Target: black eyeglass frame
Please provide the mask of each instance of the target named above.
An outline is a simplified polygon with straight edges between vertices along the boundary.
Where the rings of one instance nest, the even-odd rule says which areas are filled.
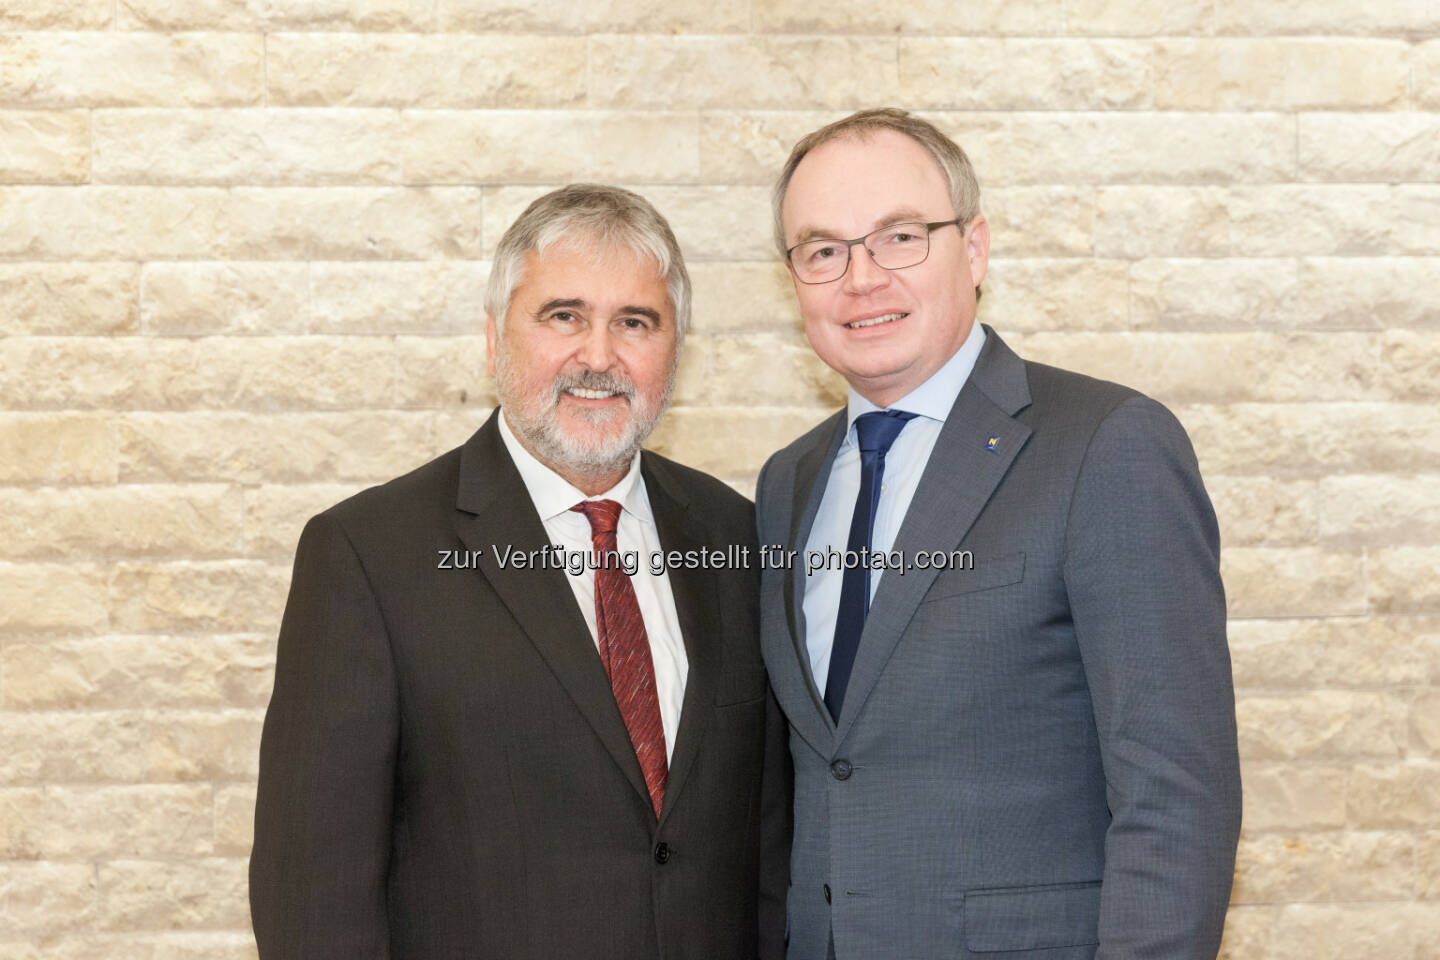
[[[820,285],[838,281],[845,276],[853,259],[850,252],[855,244],[863,245],[875,264],[887,270],[901,270],[921,264],[927,260],[930,250],[929,233],[948,225],[962,226],[962,221],[959,217],[949,220],[931,222],[913,221],[899,221],[881,226],[858,238],[847,240],[836,238],[815,238],[803,241],[787,249],[785,253],[785,260],[792,270],[797,281],[807,285]],[[875,260],[875,253],[870,250],[866,241],[875,234],[909,223],[925,226],[927,230],[925,255],[914,263],[899,267],[886,267]],[[826,280],[807,281],[801,278],[792,258],[794,251],[804,245],[818,242],[836,242],[844,244],[846,255],[846,263],[840,274]]]

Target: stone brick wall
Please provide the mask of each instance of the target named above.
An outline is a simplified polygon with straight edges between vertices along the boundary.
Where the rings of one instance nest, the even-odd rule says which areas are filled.
[[[1191,432],[1222,521],[1247,810],[1225,955],[1240,960],[1436,960],[1440,952],[1440,11],[1434,0],[1037,0],[1026,2],[730,0],[0,0],[0,960],[239,960],[252,957],[245,886],[258,741],[295,537],[310,513],[463,441],[494,403],[483,361],[481,289],[499,232],[533,195],[572,179],[614,180],[643,190],[671,217],[693,263],[697,305],[675,405],[654,445],[747,489],[764,457],[843,400],[843,385],[810,355],[768,240],[767,185],[796,135],[861,105],[898,104],[923,111],[968,147],[982,178],[996,256],[981,313],[1026,355],[1137,385],[1173,406]]]

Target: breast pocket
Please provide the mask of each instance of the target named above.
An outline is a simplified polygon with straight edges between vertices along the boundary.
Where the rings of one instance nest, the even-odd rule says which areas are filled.
[[[929,603],[952,597],[1014,584],[1023,581],[1025,569],[1025,555],[1023,552],[999,557],[975,556],[972,569],[951,569],[938,574],[921,603]]]

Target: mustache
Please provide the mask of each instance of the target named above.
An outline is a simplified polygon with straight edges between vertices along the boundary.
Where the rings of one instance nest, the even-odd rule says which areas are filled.
[[[564,391],[574,388],[612,392],[623,396],[628,400],[634,400],[635,388],[632,380],[613,374],[587,370],[572,374],[562,374],[557,377],[553,385],[553,401],[557,403]]]

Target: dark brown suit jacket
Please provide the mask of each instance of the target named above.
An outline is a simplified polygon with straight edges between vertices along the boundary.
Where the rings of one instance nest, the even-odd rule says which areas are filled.
[[[264,728],[250,881],[253,923],[262,960],[395,960],[716,959],[782,955],[789,816],[784,734],[759,654],[753,506],[715,479],[646,452],[641,469],[665,551],[750,546],[751,569],[669,571],[690,666],[662,815],[656,822],[639,766],[595,646],[561,570],[501,569],[493,547],[535,550],[547,543],[544,529],[498,433],[497,412],[466,444],[408,475],[362,493],[311,519],[302,535],[278,647],[275,686]],[[476,560],[472,569],[437,569],[446,550]]]

